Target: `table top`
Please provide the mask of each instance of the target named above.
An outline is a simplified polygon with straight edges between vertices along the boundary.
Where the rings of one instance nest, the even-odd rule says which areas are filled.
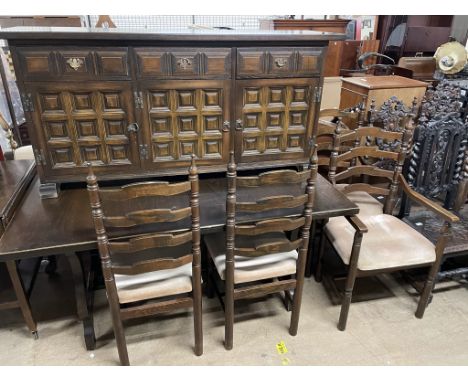
[[[0,39],[29,40],[47,39],[52,40],[74,39],[87,40],[149,40],[154,42],[161,41],[172,41],[176,40],[193,41],[273,41],[289,41],[293,40],[312,41],[345,40],[345,34],[318,31],[298,30],[230,30],[208,29],[190,29],[186,28],[169,30],[140,28],[110,28],[106,29],[100,28],[78,27],[12,27],[0,30]]]
[[[388,76],[376,76],[354,77],[344,78],[342,79],[343,83],[348,83],[363,87],[371,90],[374,89],[406,88],[423,87],[427,87],[428,83],[404,77],[393,75]]]
[[[21,197],[35,174],[35,163],[31,160],[16,160],[14,161],[0,161],[0,225],[8,223],[5,220],[11,215],[14,207]]]
[[[28,189],[11,222],[0,241],[0,260],[25,258],[44,255],[61,254],[65,252],[90,250],[97,248],[96,237],[92,220],[87,190],[83,188],[69,189],[62,190],[57,199],[39,199],[39,182],[37,178]],[[225,225],[226,185],[226,177],[200,179],[200,221],[202,232],[221,230]],[[313,217],[319,219],[337,216],[358,214],[358,207],[332,186],[326,179],[319,175],[317,179],[315,203],[313,211]],[[260,187],[256,198],[266,196],[273,191],[278,195],[278,186],[272,187]],[[296,190],[292,190],[289,184],[287,194],[299,194],[304,192],[304,188],[298,186]],[[243,193],[240,189],[238,195],[238,200],[242,200],[247,194],[252,195],[252,188]],[[245,221],[252,220],[253,216],[248,217],[238,214],[238,221]],[[125,231],[115,235],[109,232],[109,238],[126,236]],[[287,212],[291,215],[301,213],[301,210],[291,211]]]

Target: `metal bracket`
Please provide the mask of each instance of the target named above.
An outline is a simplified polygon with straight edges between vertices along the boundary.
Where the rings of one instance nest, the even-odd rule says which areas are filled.
[[[33,102],[31,93],[26,93],[28,94],[22,93],[21,92],[21,96],[23,107],[24,112],[34,112],[34,104]]]
[[[140,158],[143,159],[149,159],[149,154],[148,145],[146,144],[141,144],[139,145],[140,151]]]
[[[35,149],[34,148],[34,153],[36,164],[37,165],[46,165],[46,160],[42,148],[41,150]]]
[[[134,93],[134,97],[135,107],[137,109],[143,109],[143,98],[141,90],[140,92],[135,91]]]
[[[314,102],[319,103],[321,102],[322,92],[322,87],[315,87],[314,90]]]

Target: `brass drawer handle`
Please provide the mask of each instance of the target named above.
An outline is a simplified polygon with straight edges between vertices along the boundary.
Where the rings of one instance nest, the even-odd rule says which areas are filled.
[[[236,130],[238,131],[242,131],[243,129],[243,121],[241,119],[237,119],[236,122]]]
[[[280,58],[276,58],[274,61],[277,67],[280,68],[284,67],[286,64],[288,60],[286,59],[288,58],[281,57]]]
[[[184,58],[179,58],[177,61],[177,65],[183,70],[187,70],[192,68],[193,59],[192,58],[182,57]]]
[[[76,71],[82,66],[84,62],[82,59],[78,58],[71,58],[66,61],[70,67]]]
[[[230,128],[230,122],[228,121],[224,121],[223,123],[222,130],[221,128],[222,132],[229,132]]]

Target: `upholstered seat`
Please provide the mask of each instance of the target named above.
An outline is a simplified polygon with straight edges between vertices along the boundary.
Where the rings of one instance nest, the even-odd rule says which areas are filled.
[[[297,250],[287,252],[277,253],[256,257],[235,256],[234,283],[243,283],[296,274]],[[224,233],[205,235],[205,243],[216,267],[221,279],[225,281],[226,238]],[[240,246],[254,246],[266,241],[271,241],[274,239],[286,239],[285,234],[275,233],[274,234],[262,235],[255,237],[236,237],[236,244]]]
[[[119,301],[122,304],[137,301],[187,293],[192,291],[192,264],[190,263],[177,268],[137,274],[138,275],[129,275],[115,274],[115,279]]]
[[[363,271],[417,265],[434,262],[436,257],[434,245],[421,234],[396,217],[386,214],[372,216],[359,214],[358,216],[369,230],[363,235],[357,268]],[[345,264],[349,265],[355,230],[344,217],[331,218],[325,228],[328,238]]]
[[[358,205],[360,211],[358,216],[361,218],[364,216],[378,215],[383,213],[383,205],[376,199],[365,191],[354,191],[346,194],[346,197],[353,202]],[[343,191],[347,184],[338,184],[334,187],[340,191]]]

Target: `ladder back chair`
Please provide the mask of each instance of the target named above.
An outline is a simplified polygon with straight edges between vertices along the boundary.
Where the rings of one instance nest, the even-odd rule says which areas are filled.
[[[331,218],[324,228],[325,235],[347,267],[348,271],[338,326],[339,330],[345,330],[355,281],[359,277],[410,268],[429,266],[430,270],[416,312],[417,318],[422,318],[433,288],[434,277],[438,269],[451,223],[458,221],[457,217],[409,188],[401,172],[412,135],[412,115],[404,120],[404,129],[400,131],[388,131],[372,126],[361,127],[352,132],[334,136],[334,147],[330,161],[329,180],[359,206],[361,212],[356,216]],[[445,222],[438,241],[435,245],[406,223],[392,215],[397,200],[400,186],[410,199],[439,215]],[[340,153],[339,145],[353,141],[361,144],[353,146],[348,152]],[[351,166],[341,171],[337,171],[339,161],[349,161]],[[385,197],[384,206],[372,196],[379,195]],[[324,244],[320,244],[319,257],[321,262]],[[387,186],[382,186],[381,181],[387,179]],[[349,184],[338,184],[342,181],[349,181]]]
[[[193,155],[188,181],[173,183],[158,181],[135,183],[116,188],[100,189],[90,163],[87,184],[109,305],[111,312],[120,361],[122,365],[130,365],[122,321],[134,318],[147,316],[179,309],[193,307],[195,338],[195,355],[203,355],[200,236],[199,185],[197,170]],[[122,230],[126,234],[118,235],[119,239],[109,241],[108,234],[112,230]],[[144,234],[130,235],[128,232],[141,230],[147,228]],[[170,208],[166,206],[174,204],[178,205]],[[158,226],[164,229],[153,229]],[[166,227],[176,227],[171,230]],[[148,234],[148,227],[152,228]]]
[[[358,127],[363,125],[364,121],[363,119],[364,113],[359,104],[356,108],[351,111],[341,111],[335,108],[331,109],[324,109],[320,111],[319,115],[316,140],[319,171],[323,169],[327,172],[330,162],[330,155],[333,148],[333,139],[335,134],[339,134],[345,131],[352,131],[348,124],[350,122]],[[347,166],[347,162],[342,164]]]
[[[225,318],[225,348],[229,350],[233,347],[234,304],[236,300],[259,297],[274,293],[284,292],[287,298],[292,300],[292,312],[289,333],[293,336],[297,334],[311,222],[317,172],[316,149],[307,170],[299,172],[292,170],[278,170],[265,172],[257,176],[237,176],[233,152],[231,152],[227,173],[228,190],[226,203],[227,215],[225,234],[212,234],[204,237],[204,242],[208,257],[212,260],[210,274],[224,281],[225,296],[224,300]],[[265,185],[275,185],[275,195],[264,196],[261,188]],[[294,230],[300,230],[300,237],[295,239]],[[285,233],[291,233],[291,241]],[[294,297],[289,293],[294,290]]]

